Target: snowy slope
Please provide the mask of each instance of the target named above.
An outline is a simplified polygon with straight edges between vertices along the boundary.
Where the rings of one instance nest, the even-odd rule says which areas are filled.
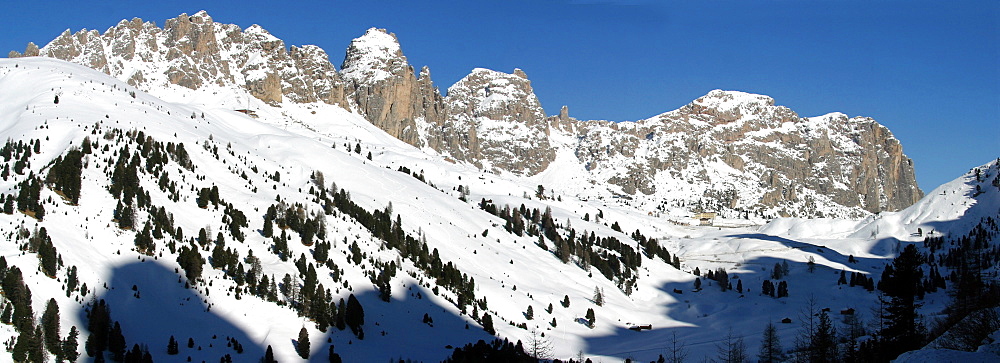
[[[88,138],[97,145],[86,159],[79,205],[66,204],[50,187],[41,190],[47,215],[41,222],[22,213],[0,214],[0,232],[10,236],[20,228],[45,227],[64,263],[54,280],[39,273],[37,255],[20,251],[17,240],[0,245],[0,254],[23,271],[34,296],[34,310],[41,313],[48,298],[55,298],[62,310],[62,335],[74,324],[87,336],[84,305],[98,298],[108,301],[129,342],[145,343],[156,360],[169,360],[164,347],[171,334],[182,342],[181,357],[213,361],[234,350],[225,346],[226,337],[236,337],[247,349],[238,360],[256,360],[269,345],[281,361],[299,361],[292,344],[302,326],[310,331],[314,360],[325,360],[329,339],[346,361],[370,361],[401,358],[434,361],[448,356],[450,347],[489,338],[469,311],[461,312],[454,302],[456,296],[395,251],[343,212],[325,215],[309,189],[335,187],[350,192],[351,200],[369,211],[392,209],[406,234],[425,239],[428,247],[475,281],[475,297],[487,300],[498,336],[527,342],[532,330],[545,334],[555,357],[587,356],[609,360],[624,358],[655,359],[675,331],[683,339],[693,360],[714,355],[714,345],[732,328],[754,350],[764,325],[790,316],[797,322],[778,329],[788,347],[797,333],[798,311],[811,296],[829,308],[866,310],[875,302],[872,293],[834,284],[841,269],[876,276],[891,254],[876,248],[884,234],[896,236],[920,226],[948,232],[945,223],[997,210],[997,192],[994,187],[978,197],[958,197],[968,191],[968,175],[944,186],[912,208],[868,222],[780,219],[764,227],[738,226],[738,220],[719,220],[727,228],[686,226],[621,202],[587,198],[585,190],[558,189],[536,198],[537,184],[555,184],[552,173],[526,178],[505,173],[493,174],[399,141],[357,115],[332,104],[284,102],[273,106],[249,97],[240,88],[160,88],[158,98],[89,68],[43,57],[0,60],[0,136],[15,141],[39,140],[39,152],[31,155],[28,170],[43,176],[50,161]],[[333,260],[344,271],[342,280],[334,280],[328,267],[318,265],[319,281],[339,299],[355,293],[366,310],[365,340],[334,328],[324,332],[289,308],[235,290],[241,287],[222,271],[205,266],[204,280],[187,288],[168,237],[156,240],[158,250],[152,257],[133,251],[136,231],[116,228],[113,212],[118,201],[108,192],[108,173],[121,147],[140,148],[129,136],[139,131],[158,142],[184,144],[194,167],[192,171],[170,161],[162,172],[178,185],[177,201],[156,185],[159,175],[138,174],[154,206],[163,206],[184,231],[184,243],[202,228],[224,233],[228,246],[243,256],[259,256],[264,276],[299,275],[292,260],[315,249],[290,238],[291,260],[283,261],[270,251],[271,240],[261,236],[262,216],[277,198],[303,204],[306,215],[323,217]],[[501,206],[550,209],[564,239],[571,229],[616,239],[635,248],[629,233],[638,230],[681,258],[680,271],[658,259],[643,256],[630,295],[594,268],[581,269],[574,259],[566,263],[537,245],[537,238],[507,233],[504,220],[483,211],[477,204],[483,198]],[[198,189],[217,185],[220,197],[247,215],[246,241],[237,242],[226,228],[223,208],[197,207]],[[776,299],[758,293],[775,262],[789,262],[790,298]],[[700,293],[693,290],[694,270],[724,269],[747,290],[722,292],[708,280]],[[369,274],[377,264],[396,262],[402,271],[391,279],[392,302],[382,302]],[[91,292],[66,294],[61,283],[69,266],[76,266]],[[0,194],[15,195],[25,175],[15,174],[0,183]],[[349,245],[356,242],[366,257],[358,265],[350,261]],[[941,307],[946,297],[943,292],[929,295],[927,308]],[[232,110],[245,107],[247,98],[260,118],[254,119]],[[590,307],[597,313],[593,330],[580,322]],[[863,233],[874,223],[882,223],[878,240]],[[0,326],[0,339],[6,341],[15,335],[12,326]],[[606,303],[598,307],[592,300],[595,289],[603,290]],[[652,324],[652,331],[632,332],[630,325]],[[318,187],[310,176],[322,171],[326,183]],[[137,227],[150,218],[148,213],[138,212]],[[434,318],[433,327],[420,322],[425,313]],[[994,163],[984,167],[992,178],[998,173]],[[191,336],[200,349],[182,345]],[[810,257],[820,268],[806,272]],[[524,313],[531,305],[535,319],[527,320]],[[567,309],[559,304],[565,295],[572,301]],[[396,170],[401,166],[427,181]],[[565,167],[570,178],[582,172]],[[468,189],[467,202],[458,199]]]

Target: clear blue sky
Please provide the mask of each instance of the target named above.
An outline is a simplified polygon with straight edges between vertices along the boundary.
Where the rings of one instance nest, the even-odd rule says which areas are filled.
[[[915,163],[919,185],[927,192],[973,167],[1000,156],[1000,1],[722,1],[678,1],[670,6],[651,1],[245,1],[234,2],[190,1],[1,1],[0,51],[22,50],[29,40],[43,46],[64,30],[96,29],[102,32],[122,19],[138,17],[162,26],[165,19],[205,9],[219,22],[262,26],[290,45],[316,44],[328,51],[338,68],[349,41],[374,25],[396,33],[412,65],[430,67],[435,84],[443,90],[477,66],[510,72],[516,67],[526,71],[546,111],[554,115],[562,105],[569,105],[571,115],[580,119],[636,120],[674,109],[714,89],[738,90],[769,95],[805,117],[837,111],[853,116],[871,116],[891,129]]]

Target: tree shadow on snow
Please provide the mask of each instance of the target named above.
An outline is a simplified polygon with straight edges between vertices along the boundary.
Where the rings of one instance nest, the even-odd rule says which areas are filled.
[[[781,280],[774,280],[771,275],[775,263],[781,264],[787,260],[773,257],[761,257],[743,262],[738,271],[727,270],[733,290],[722,291],[718,282],[706,279],[707,268],[703,267],[701,290],[694,290],[693,277],[691,281],[666,283],[657,288],[675,300],[662,306],[665,315],[674,321],[672,327],[653,326],[651,330],[636,331],[623,327],[616,327],[609,334],[585,338],[586,353],[642,361],[655,361],[661,353],[666,358],[673,352],[674,336],[687,355],[687,361],[700,361],[718,356],[718,346],[722,345],[730,331],[736,336],[743,338],[749,355],[754,356],[758,350],[761,334],[768,322],[775,323],[784,348],[791,348],[800,329],[801,311],[811,297],[815,297],[816,309],[830,309],[830,317],[839,322],[841,318],[840,311],[851,308],[863,314],[869,311],[869,303],[874,301],[874,293],[866,291],[862,286],[837,285],[841,270],[817,264],[811,274],[807,263],[788,261],[790,274],[782,279],[788,282],[789,296],[780,299],[761,294],[763,280],[770,280],[776,287]],[[790,246],[820,254],[828,260],[842,263],[878,280],[876,273],[890,260],[857,258],[857,262],[849,263],[848,258],[832,250],[778,237],[762,235],[745,235],[738,237],[765,239],[785,243]],[[651,322],[636,321],[627,323],[633,326],[649,324]],[[740,280],[744,288],[742,294],[734,289]],[[781,323],[786,318],[791,319],[791,323]],[[595,309],[600,317],[600,309]]]
[[[215,361],[226,354],[236,357],[263,357],[264,351],[249,336],[231,322],[209,310],[202,295],[185,287],[184,279],[172,270],[157,262],[149,260],[122,265],[114,268],[111,279],[103,293],[96,298],[106,300],[111,312],[111,320],[120,322],[129,349],[135,344],[146,344],[155,361],[175,359],[181,360],[188,356],[197,357],[201,360]],[[167,345],[170,335],[178,341],[180,353],[172,357],[167,355]],[[241,355],[227,345],[226,337],[234,338],[243,345],[244,351]],[[85,329],[88,321],[86,314],[81,308],[79,318]],[[194,348],[188,348],[187,343],[189,338],[194,340]]]
[[[228,353],[236,362],[257,362],[263,355],[270,343],[277,357],[298,357],[295,352],[297,336],[288,337],[276,344],[273,338],[266,341],[254,339],[227,317],[217,314],[220,305],[208,306],[213,298],[186,286],[182,275],[157,262],[148,260],[115,267],[107,289],[100,288],[97,300],[104,299],[110,308],[112,321],[120,322],[129,349],[135,344],[146,345],[154,361],[183,361],[190,356],[193,361],[217,361]],[[467,317],[459,315],[453,305],[436,303],[428,290],[408,282],[405,291],[398,291],[390,303],[380,300],[376,291],[354,291],[365,311],[364,340],[357,339],[350,329],[340,330],[332,326],[322,335],[311,334],[311,362],[327,362],[329,345],[335,345],[335,350],[345,362],[409,359],[438,362],[451,354],[453,348],[482,339],[488,341],[493,338]],[[167,355],[167,345],[170,335],[178,341],[180,353],[175,356]],[[231,347],[227,347],[227,337],[235,338],[245,349],[240,355]],[[82,308],[77,315],[82,327],[87,330],[87,313]],[[253,296],[244,295],[243,300],[254,299],[257,303],[268,304]],[[425,313],[433,320],[432,324],[422,323]],[[287,324],[301,325],[304,319],[299,318]],[[194,339],[194,348],[187,348],[188,338]],[[253,321],[244,321],[243,326],[254,325]],[[341,291],[345,301],[350,292]],[[307,326],[314,327],[314,323],[307,321]]]

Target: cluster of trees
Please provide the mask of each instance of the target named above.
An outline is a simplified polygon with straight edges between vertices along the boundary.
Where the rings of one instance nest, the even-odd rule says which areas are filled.
[[[8,347],[14,361],[44,361],[49,353],[55,355],[58,360],[66,359],[74,362],[79,355],[77,351],[79,332],[75,326],[71,327],[71,331],[64,339],[59,336],[60,326],[60,314],[58,304],[50,298],[37,326],[32,307],[32,296],[30,290],[23,280],[22,272],[15,266],[9,266],[4,258],[0,256],[0,288],[7,300],[0,314],[0,322],[13,325],[16,333],[16,341],[12,347]]]
[[[0,176],[5,182],[11,174],[11,166],[10,161],[14,159],[13,168],[13,172],[18,175],[24,175],[24,169],[30,166],[30,157],[34,154],[40,153],[40,139],[35,139],[25,143],[20,139],[16,143],[9,139],[0,149],[0,153],[4,158],[5,163],[2,171],[0,171]]]
[[[868,291],[874,291],[875,287],[875,283],[873,278],[867,276],[863,273],[859,272],[852,272],[849,281],[846,276],[846,272],[842,270],[840,276],[838,280],[838,285],[847,284],[851,287],[860,286],[864,288]],[[943,285],[943,279],[939,281]],[[945,286],[940,286],[943,288]]]
[[[399,166],[401,167],[398,167],[397,171],[400,172],[410,175],[418,180],[422,182],[427,183],[422,169],[419,175],[416,171],[412,171],[407,167],[403,166]],[[368,160],[371,160],[370,156]]]
[[[500,209],[490,201],[483,199],[479,203],[480,209],[506,220],[505,228],[508,232],[518,236],[538,236],[538,245],[554,254],[564,262],[568,262],[574,257],[580,267],[584,269],[595,268],[610,280],[615,281],[626,294],[630,294],[635,284],[635,271],[641,266],[642,255],[631,246],[620,241],[613,236],[598,237],[592,232],[578,233],[575,229],[562,227],[554,221],[550,207],[543,212],[536,208],[528,210],[523,204],[518,208],[505,207]],[[640,244],[648,256],[658,256],[666,262],[679,267],[679,258],[670,258],[669,252],[659,247],[655,240],[646,239],[641,233],[633,237],[646,241]],[[550,250],[546,240],[555,244]],[[564,237],[560,230],[568,230],[568,234]]]
[[[935,274],[937,267],[949,269],[948,278],[952,289],[949,293],[952,299],[945,311],[946,315],[929,332],[929,339],[933,339],[951,330],[951,335],[943,342],[954,349],[975,350],[987,336],[1000,327],[1000,317],[996,316],[994,308],[1000,305],[1000,285],[994,279],[984,278],[986,271],[993,269],[1000,263],[1000,247],[992,243],[1000,233],[996,219],[989,217],[984,218],[966,234],[946,240],[942,237],[926,237],[923,244],[931,250],[925,255],[925,259],[931,266],[931,275]],[[941,251],[945,245],[950,246],[947,251]]]
[[[671,257],[671,255],[667,249],[660,246],[657,240],[652,238],[646,238],[638,229],[631,234],[631,238],[639,243],[639,245],[643,250],[647,257],[651,259],[658,257],[664,262],[679,270],[680,267],[680,260],[678,256]]]
[[[436,281],[437,285],[453,292],[456,297],[454,303],[464,312],[468,306],[474,302],[478,303],[480,309],[486,309],[486,300],[476,301],[475,296],[475,281],[456,267],[450,261],[446,263],[442,260],[437,249],[429,251],[425,240],[416,238],[402,230],[401,216],[397,214],[394,221],[391,203],[383,210],[377,210],[370,212],[352,201],[348,192],[343,189],[338,190],[334,184],[328,194],[325,188],[320,188],[315,195],[323,205],[327,214],[333,214],[335,210],[352,218],[368,230],[371,234],[385,242],[387,247],[397,250],[402,257],[413,261],[414,265]],[[355,258],[355,264],[361,261]]]
[[[490,344],[482,340],[477,341],[475,344],[469,343],[462,347],[455,348],[451,356],[443,361],[448,363],[475,362],[485,361],[488,362],[537,362],[538,360],[525,352],[522,342],[512,343],[505,339],[504,340],[494,339]]]
[[[281,230],[289,229],[298,233],[303,244],[308,246],[313,244],[315,238],[321,240],[326,238],[325,216],[318,213],[309,213],[305,207],[299,203],[293,205],[289,205],[283,202],[279,202],[270,206],[264,216],[264,223],[262,231],[265,237],[274,237],[274,232],[273,225],[276,224]]]
[[[27,215],[32,216],[40,221],[44,219],[45,210],[40,197],[40,192],[43,184],[39,178],[35,176],[33,172],[30,172],[27,178],[18,184],[17,209]]]
[[[78,204],[81,191],[81,176],[82,172],[84,151],[76,148],[72,148],[63,155],[56,158],[53,162],[46,177],[46,182],[55,190],[61,193],[68,200],[73,204]],[[89,145],[89,140],[84,139],[84,145]],[[86,151],[90,151],[89,147]]]
[[[148,351],[144,352],[140,349],[136,349],[139,356],[137,360],[134,353],[128,351],[127,343],[122,331],[120,323],[111,319],[111,313],[110,306],[102,299],[91,304],[87,312],[89,336],[85,344],[87,354],[91,357],[99,356],[103,357],[105,351],[109,352],[111,360],[122,361],[126,358],[126,354],[129,353],[130,361],[139,361],[145,360],[144,355],[149,355]],[[99,357],[98,360],[104,360]]]
[[[777,289],[774,284],[774,283],[769,280],[765,280],[762,284],[762,294],[767,296],[780,298],[789,296],[788,295],[787,281],[780,281],[777,286]]]
[[[62,266],[62,261],[61,257],[56,250],[49,235],[45,226],[35,230],[28,239],[28,243],[25,246],[27,251],[33,253],[37,253],[40,268],[45,275],[51,278],[55,278],[58,267]]]

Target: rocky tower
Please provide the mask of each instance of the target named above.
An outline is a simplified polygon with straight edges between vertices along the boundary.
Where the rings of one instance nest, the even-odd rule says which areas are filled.
[[[430,72],[425,67],[422,71],[418,80],[402,52],[396,36],[383,29],[371,28],[362,36],[353,40],[346,53],[342,67],[342,77],[347,82],[350,94],[357,103],[359,110],[375,125],[398,139],[415,146],[423,146],[419,131],[418,123],[441,124],[445,116],[442,98],[430,79]]]

